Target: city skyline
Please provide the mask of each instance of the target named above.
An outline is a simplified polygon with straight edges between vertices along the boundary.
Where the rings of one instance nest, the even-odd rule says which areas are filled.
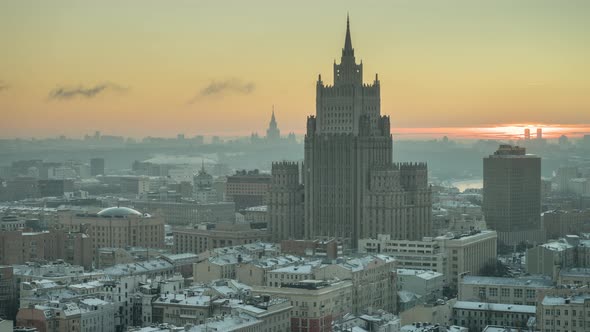
[[[472,138],[506,137],[515,133],[494,129],[511,127],[515,124],[539,124],[552,139],[564,133],[574,137],[590,131],[590,98],[587,93],[590,49],[587,42],[590,35],[585,26],[588,4],[579,0],[559,5],[550,1],[524,1],[516,4],[506,1],[473,4],[463,0],[450,4],[397,1],[377,4],[370,8],[345,2],[338,10],[322,2],[312,12],[291,4],[286,6],[263,2],[226,8],[223,4],[188,3],[163,11],[163,5],[156,2],[142,2],[142,17],[134,12],[139,2],[129,2],[114,9],[105,2],[81,5],[62,2],[32,6],[25,2],[3,2],[0,34],[6,41],[5,61],[0,64],[0,107],[4,115],[0,129],[2,137],[52,137],[60,135],[79,137],[98,130],[108,134],[136,137],[188,135],[244,135],[265,130],[274,103],[280,131],[303,134],[303,119],[314,109],[314,77],[322,73],[327,81],[331,76],[321,59],[336,59],[344,38],[341,28],[348,10],[359,60],[366,60],[368,73],[377,72],[383,85],[383,113],[394,117],[392,133],[401,137],[418,136]]]

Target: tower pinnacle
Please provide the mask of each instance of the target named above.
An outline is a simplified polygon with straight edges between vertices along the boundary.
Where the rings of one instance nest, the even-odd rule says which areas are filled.
[[[347,12],[347,24],[345,42],[344,48],[342,54],[344,56],[354,56],[354,50],[352,46],[351,36],[350,31],[350,27],[349,16]]]
[[[280,138],[280,131],[278,128],[277,122],[276,121],[274,109],[274,104],[272,107],[272,114],[268,129],[267,130],[267,139],[272,140],[279,140]]]

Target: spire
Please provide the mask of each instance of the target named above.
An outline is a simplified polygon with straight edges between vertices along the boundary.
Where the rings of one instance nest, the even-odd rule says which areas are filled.
[[[271,123],[272,123],[276,122],[274,108],[274,103],[272,106],[272,112]]]
[[[204,173],[205,173],[204,160],[204,158],[202,158],[202,165],[201,172]]]
[[[343,56],[354,56],[354,50],[352,46],[352,44],[350,30],[349,16],[347,12],[347,25],[346,32],[345,43],[343,51]]]

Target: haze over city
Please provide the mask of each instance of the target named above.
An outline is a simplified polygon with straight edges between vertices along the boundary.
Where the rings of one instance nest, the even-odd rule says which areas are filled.
[[[254,1],[31,1],[0,2],[0,248],[0,332],[590,332],[590,28],[590,2],[534,0],[452,1],[425,0],[288,2]]]

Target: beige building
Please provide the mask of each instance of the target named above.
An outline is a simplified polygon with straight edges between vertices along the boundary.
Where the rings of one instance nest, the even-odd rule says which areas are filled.
[[[552,290],[554,286],[552,279],[535,276],[516,278],[491,277],[479,276],[467,276],[462,277],[459,282],[459,287],[458,300],[463,301],[498,303],[521,305],[529,305],[536,306],[538,302],[543,298],[544,294]]]
[[[184,293],[162,294],[152,303],[152,323],[166,323],[173,324],[177,326],[184,326],[187,324],[203,324],[213,313],[213,299],[209,296],[201,294],[195,294],[188,291]]]
[[[291,331],[331,331],[333,322],[352,310],[352,282],[347,280],[345,281],[326,281],[311,280],[289,284],[286,284],[281,287],[254,286],[252,290],[252,295],[265,295],[288,298],[292,307],[291,310]]]
[[[71,264],[82,266],[87,269],[91,269],[94,256],[94,252],[92,243],[93,239],[86,234],[79,232],[69,232],[61,230],[55,230],[40,232],[25,232],[19,230],[17,231],[4,231],[0,232],[0,264],[10,265],[23,264],[27,262],[42,261],[50,261],[61,259]]]
[[[538,273],[548,275],[557,279],[560,270],[564,269],[579,268],[590,268],[590,241],[587,234],[582,235],[586,238],[581,238],[576,235],[568,235],[558,240],[549,242],[539,246],[527,250],[527,271],[530,273]]]
[[[221,223],[217,224],[204,224],[200,225],[196,228],[173,228],[174,244],[174,252],[181,253],[189,252],[198,254],[211,249],[232,246],[248,244],[268,240],[269,235],[266,229],[252,229],[249,223],[238,224],[230,223]]]
[[[93,297],[87,297],[73,302],[67,302],[63,303],[53,302],[46,305],[32,305],[28,307],[21,308],[17,315],[17,326],[31,327],[36,328],[38,332],[115,332],[115,315],[117,311],[117,306],[115,303],[106,301]]]
[[[517,329],[524,330],[530,327],[534,327],[534,319],[536,315],[536,306],[522,305],[503,304],[480,302],[457,301],[453,308],[453,324],[466,327],[471,331],[481,331],[488,325],[512,327]]]
[[[236,279],[236,268],[242,264],[249,263],[252,259],[250,256],[238,254],[239,255],[230,254],[210,257],[193,265],[193,278],[194,282],[207,282],[219,279]]]
[[[288,298],[273,298],[267,297],[256,301],[246,300],[247,304],[243,304],[232,306],[232,311],[249,315],[257,319],[262,321],[257,331],[291,331],[291,313],[292,307]]]
[[[271,270],[267,275],[267,281],[266,286],[273,287],[280,287],[285,284],[290,284],[307,280],[321,279],[325,279],[324,269],[328,266],[321,263],[323,262],[319,261],[315,261],[299,264],[294,264]]]
[[[446,235],[435,238],[435,241],[439,242],[441,249],[446,253],[448,261],[446,274],[452,288],[457,288],[459,277],[466,273],[473,275],[479,275],[482,268],[488,264],[494,264],[497,259],[497,233],[494,231],[474,231],[468,234],[456,235]]]
[[[254,206],[266,205],[271,182],[271,176],[268,174],[262,174],[257,170],[249,171],[243,170],[241,171],[237,171],[236,174],[227,177],[226,188],[226,200],[235,202],[235,207],[237,211]]]
[[[164,248],[164,222],[161,218],[147,214],[143,214],[136,210],[125,207],[112,207],[102,210],[95,214],[80,214],[68,211],[59,215],[58,227],[70,232],[83,232],[88,234],[92,238],[95,250],[102,247],[119,248],[129,247]]]
[[[584,210],[573,210],[568,211],[556,210],[543,212],[541,216],[547,239],[558,239],[569,234],[578,234],[581,232],[585,232],[590,231],[586,225],[586,221],[590,220],[590,209],[586,209]]]
[[[97,249],[96,260],[96,267],[100,269],[113,266],[119,264],[133,263],[136,259],[131,253],[123,248],[109,248],[105,247]]]
[[[397,269],[397,289],[404,291],[410,292],[419,296],[420,296],[422,301],[434,302],[432,300],[442,299],[443,297],[444,278],[443,274],[438,272],[427,270]]]
[[[470,233],[457,235],[449,234],[434,238],[426,237],[420,241],[400,240],[393,240],[386,235],[381,235],[374,239],[363,239],[359,241],[359,252],[380,253],[396,258],[399,268],[430,270],[442,273],[445,277],[445,284],[456,288],[460,275],[468,273],[476,276],[485,265],[496,261],[497,249],[497,235],[495,231],[483,230],[485,231],[471,231]]]
[[[557,281],[557,284],[562,285],[573,285],[578,287],[582,287],[584,286],[590,288],[590,268],[566,268],[564,269],[560,269]]]
[[[234,332],[254,332],[263,331],[264,322],[263,321],[245,313],[236,314],[232,313],[231,314],[223,315],[209,318],[205,323],[194,326],[190,328],[189,332],[209,332],[213,331]],[[163,332],[168,332],[172,329],[164,328]]]
[[[407,325],[416,322],[428,322],[445,326],[452,325],[453,307],[456,302],[456,299],[452,299],[447,301],[441,301],[431,304],[418,304],[407,310],[400,312],[401,325]]]
[[[447,267],[447,256],[441,249],[440,244],[431,237],[425,237],[420,241],[392,239],[390,235],[379,234],[376,239],[363,239],[359,240],[359,252],[366,253],[378,253],[394,257],[396,259],[398,268],[430,270],[442,273],[446,279]]]
[[[268,277],[272,271],[278,268],[304,263],[304,259],[296,256],[286,255],[285,256],[271,257],[255,260],[236,266],[236,279],[241,282],[253,286],[263,286],[268,285]]]
[[[368,311],[382,309],[389,312],[395,312],[397,300],[396,273],[396,262],[394,258],[383,255],[368,255],[361,258],[349,259],[341,263],[328,265],[320,272],[316,274],[316,279],[329,279],[336,278],[339,280],[351,280],[353,284],[352,299],[353,313],[358,314],[365,313]]]
[[[574,267],[575,263],[575,247],[565,239],[561,239],[556,241],[552,241],[527,250],[526,255],[526,268],[528,273],[533,274],[540,274],[556,278],[560,269],[563,268]]]
[[[584,332],[590,330],[590,294],[584,294],[569,297],[553,296],[545,296],[542,301],[537,307],[536,315],[537,325],[537,329],[542,332]]]

